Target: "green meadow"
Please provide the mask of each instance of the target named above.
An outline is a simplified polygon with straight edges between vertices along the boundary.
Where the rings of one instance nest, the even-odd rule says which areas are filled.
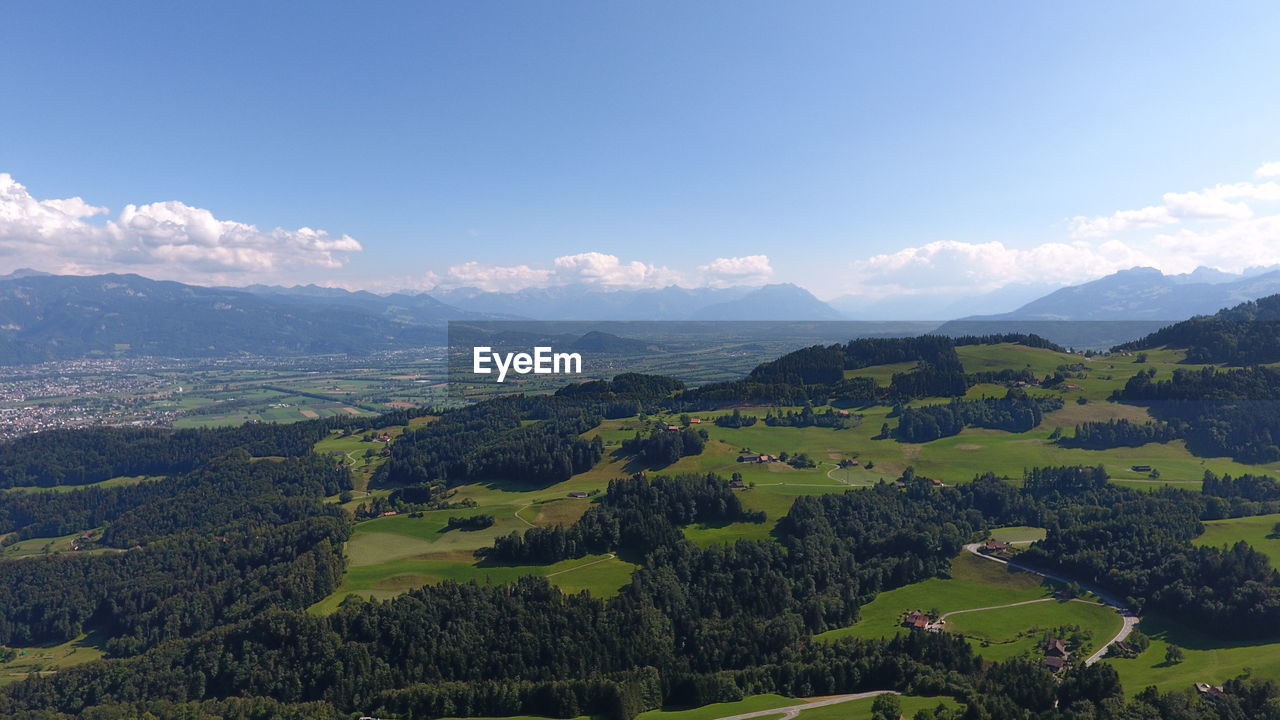
[[[804,703],[805,699],[791,698],[773,694],[749,696],[738,702],[717,703],[690,709],[665,709],[649,711],[639,715],[637,720],[714,720],[735,715],[795,706]],[[876,698],[866,698],[836,704],[800,710],[797,717],[807,720],[872,720],[871,708]],[[926,697],[898,696],[902,713],[909,718],[922,709],[932,710],[940,705],[954,709],[961,706],[949,697]],[[528,716],[512,716],[501,718],[474,718],[470,720],[550,720],[546,718]],[[783,713],[779,712],[775,715],[762,715],[760,720],[769,720],[782,717]],[[588,720],[585,715],[573,720]]]
[[[1157,613],[1143,616],[1138,629],[1152,638],[1151,647],[1134,659],[1103,659],[1116,669],[1127,693],[1132,695],[1151,685],[1166,691],[1188,689],[1196,682],[1219,684],[1229,679],[1247,674],[1272,678],[1280,676],[1280,642],[1222,641],[1186,627]],[[1172,665],[1165,661],[1166,651],[1171,644],[1184,649],[1185,660]]]
[[[119,487],[160,480],[164,479],[164,476],[147,476],[122,476],[108,479],[103,481],[81,485],[60,485],[51,487],[31,486],[16,486],[0,492],[10,491],[15,492],[54,492],[63,493],[91,487],[106,489],[114,487]]]
[[[997,661],[1024,655],[1037,656],[1039,644],[1045,633],[1059,627],[1077,627],[1091,639],[1072,649],[1073,656],[1086,657],[1103,644],[1109,642],[1121,628],[1122,620],[1119,614],[1104,605],[1082,600],[1061,601],[1050,599],[1025,605],[957,614],[947,618],[947,631],[960,634],[978,643],[978,653],[990,660]]]
[[[95,632],[89,632],[69,641],[55,645],[10,648],[17,654],[9,662],[0,662],[0,687],[23,679],[31,675],[48,675],[62,669],[100,659],[105,656],[100,646],[103,639]]]
[[[875,698],[866,698],[837,704],[801,710],[797,717],[803,720],[872,720],[872,708]],[[921,710],[932,710],[941,705],[953,709],[961,708],[960,704],[948,697],[917,697],[900,695],[898,698],[902,715],[909,718]]]
[[[963,552],[952,560],[951,577],[930,579],[880,593],[874,600],[862,607],[859,621],[852,626],[831,630],[815,636],[820,640],[835,640],[843,637],[876,638],[890,637],[907,630],[901,626],[901,615],[913,610],[944,613],[960,610],[994,606],[1050,598],[1054,589],[1053,585],[1038,576]]]
[[[507,583],[525,575],[543,576],[566,592],[586,591],[607,598],[628,582],[635,565],[608,555],[572,559],[548,565],[500,565],[485,563],[474,556],[475,550],[491,545],[496,537],[525,529],[532,524],[525,516],[535,520],[548,517],[576,519],[587,506],[587,501],[564,498],[520,505],[508,498],[507,504],[426,512],[419,517],[397,515],[360,522],[345,547],[348,565],[342,584],[333,594],[311,608],[319,614],[333,611],[350,594],[382,600],[425,585],[451,580],[460,582]],[[464,517],[479,514],[493,514],[495,525],[479,532],[447,528],[449,516]],[[474,494],[487,494],[491,498],[514,494],[492,489],[470,488]]]
[[[1197,545],[1217,547],[1229,547],[1242,540],[1269,557],[1273,567],[1280,569],[1280,533],[1275,529],[1280,522],[1280,514],[1273,514],[1203,522],[1206,531],[1192,542]]]

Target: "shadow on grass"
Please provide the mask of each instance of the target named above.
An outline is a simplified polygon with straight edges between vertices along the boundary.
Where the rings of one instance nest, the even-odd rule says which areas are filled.
[[[1152,613],[1143,617],[1139,628],[1144,634],[1187,650],[1206,651],[1236,648],[1259,647],[1273,645],[1280,639],[1280,633],[1274,633],[1268,637],[1264,636],[1240,639],[1216,637],[1204,631],[1187,626],[1159,613]],[[1166,663],[1158,667],[1172,666]]]

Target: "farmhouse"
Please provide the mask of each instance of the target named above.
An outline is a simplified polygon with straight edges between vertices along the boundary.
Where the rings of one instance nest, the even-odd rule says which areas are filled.
[[[1061,671],[1065,665],[1065,661],[1063,658],[1054,656],[1047,656],[1043,658],[1043,665],[1050,671],[1054,673]]]
[[[1213,698],[1218,699],[1226,697],[1226,694],[1221,686],[1215,686],[1202,682],[1198,682],[1194,684],[1195,689],[1201,694]]]
[[[1059,638],[1051,638],[1046,641],[1045,648],[1045,655],[1051,657],[1067,658],[1070,654],[1065,641]]]
[[[1011,552],[1012,548],[1011,545],[1002,541],[992,539],[987,541],[981,546],[981,550],[985,553],[994,555]]]
[[[926,630],[930,624],[930,618],[925,614],[916,609],[906,614],[903,619],[902,625],[917,630]]]
[[[855,467],[859,466],[859,460],[844,459],[839,462],[839,468],[848,468]]]
[[[584,491],[573,491],[568,493],[568,497],[573,498],[585,498],[589,495]]]
[[[740,480],[731,480],[729,483],[729,487],[735,489],[741,489],[745,487],[744,481]]]
[[[761,461],[761,455],[749,453],[743,453],[737,459],[737,461],[743,463],[756,463]]]
[[[680,426],[676,425],[668,425],[665,430],[672,431],[676,431],[680,430]]]
[[[1148,465],[1133,465],[1129,470],[1136,472],[1149,472],[1153,470],[1152,466]]]
[[[700,424],[702,419],[694,417],[696,418],[690,418],[689,423],[692,424]]]

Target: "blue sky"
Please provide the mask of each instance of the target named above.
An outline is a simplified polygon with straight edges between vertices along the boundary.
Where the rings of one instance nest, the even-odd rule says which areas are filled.
[[[497,3],[14,3],[6,6],[0,41],[6,79],[0,103],[0,174],[0,272],[25,265],[75,273],[122,269],[198,282],[318,282],[383,289],[474,284],[498,288],[578,280],[614,286],[790,281],[821,295],[988,291],[1008,282],[1073,281],[1139,262],[1181,272],[1202,263],[1232,269],[1280,262],[1273,180],[1263,166],[1280,158],[1280,4],[1259,2],[1215,8],[1206,3],[689,3],[592,1]],[[1162,199],[1166,193],[1198,193],[1189,211]],[[1251,187],[1206,196],[1216,185],[1237,183]],[[49,200],[83,198],[75,209]]]

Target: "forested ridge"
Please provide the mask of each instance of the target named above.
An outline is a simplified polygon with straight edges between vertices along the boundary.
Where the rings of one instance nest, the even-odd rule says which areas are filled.
[[[1143,350],[1166,346],[1187,349],[1187,363],[1218,363],[1239,366],[1280,362],[1280,295],[1272,295],[1221,310],[1213,315],[1195,317],[1163,328],[1139,340],[1119,346],[1117,350]]]
[[[1034,335],[1004,335],[952,337],[931,335],[902,338],[862,338],[845,344],[804,348],[760,365],[742,380],[716,383],[677,392],[661,403],[666,409],[677,411],[705,410],[741,405],[834,405],[841,407],[875,404],[895,404],[926,397],[960,397],[976,383],[993,381],[992,373],[967,374],[955,349],[959,346],[1010,343],[1065,352],[1063,348]],[[880,365],[915,362],[915,368],[893,374],[888,387],[880,387],[873,379],[865,377],[844,378],[845,371]],[[1032,377],[1024,371],[1008,372],[1006,380],[1028,380]]]

